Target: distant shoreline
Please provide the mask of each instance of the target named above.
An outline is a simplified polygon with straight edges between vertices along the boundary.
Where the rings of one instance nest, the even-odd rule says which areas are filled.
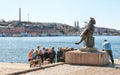
[[[49,35],[45,36],[0,36],[1,37],[72,37],[81,36],[79,35]],[[93,35],[96,36],[120,36],[120,35]]]
[[[55,23],[47,23],[35,22],[19,21],[15,20],[17,21],[13,21],[7,22],[6,21],[0,22],[0,37],[12,36],[15,37],[22,37],[37,36],[73,36],[80,35],[85,28],[84,27],[80,27],[79,22],[76,26],[76,24],[73,26],[67,25],[69,24]],[[118,30],[110,28],[99,27],[95,27],[94,35],[111,35],[109,36],[114,35],[120,35],[120,30]]]

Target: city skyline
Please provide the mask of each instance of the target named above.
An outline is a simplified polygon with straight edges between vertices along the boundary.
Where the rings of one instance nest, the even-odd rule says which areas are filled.
[[[112,1],[114,0],[98,0],[100,1],[94,0],[60,0],[26,0],[1,0],[0,11],[1,9],[0,19],[3,19],[8,21],[11,20],[19,20],[19,8],[21,8],[21,20],[24,21],[41,22],[52,22],[68,24],[69,25],[74,26],[74,21],[79,21],[80,28],[85,26],[84,23],[86,21],[88,22],[90,17],[94,17],[96,20],[96,25],[94,26],[101,27],[113,28],[119,30],[120,30],[120,20],[119,22],[120,17],[119,12],[120,14],[120,1],[118,0]]]

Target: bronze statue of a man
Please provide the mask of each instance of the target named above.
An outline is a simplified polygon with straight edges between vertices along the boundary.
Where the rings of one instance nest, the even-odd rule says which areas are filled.
[[[94,18],[90,17],[89,23],[88,23],[86,27],[85,25],[85,28],[81,34],[81,38],[82,37],[80,41],[75,43],[76,44],[80,44],[84,39],[84,47],[93,47],[94,46],[94,38],[92,37],[94,32],[95,28],[94,24],[96,24],[96,22]],[[90,43],[91,38],[93,41],[91,42]]]

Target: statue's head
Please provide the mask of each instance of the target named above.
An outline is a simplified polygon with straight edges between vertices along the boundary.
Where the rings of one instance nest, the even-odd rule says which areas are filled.
[[[94,18],[90,17],[90,19],[89,23],[94,24],[96,24],[96,22]]]

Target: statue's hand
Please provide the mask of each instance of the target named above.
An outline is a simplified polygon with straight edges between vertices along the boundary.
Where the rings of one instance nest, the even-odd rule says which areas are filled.
[[[78,42],[74,43],[77,45],[80,43]]]

